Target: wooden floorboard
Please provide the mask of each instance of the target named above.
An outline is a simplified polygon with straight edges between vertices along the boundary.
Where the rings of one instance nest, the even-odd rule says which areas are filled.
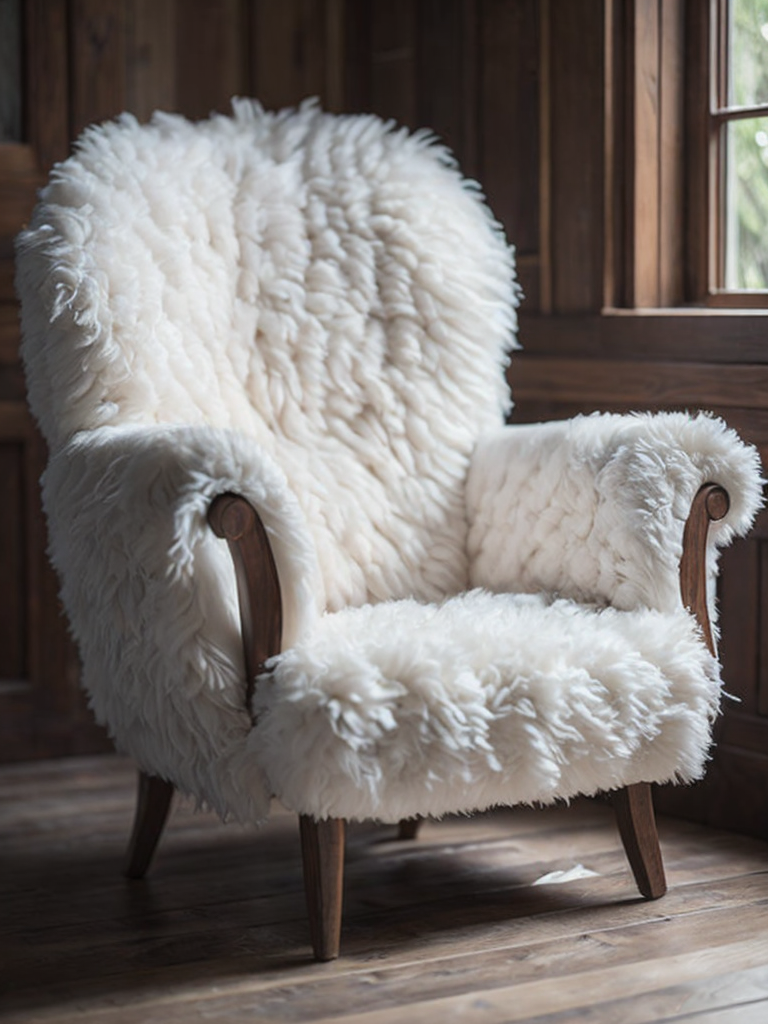
[[[396,841],[393,827],[358,825],[349,829],[342,956],[331,964],[315,965],[310,956],[302,892],[297,821],[279,807],[262,831],[225,825],[177,800],[152,873],[144,882],[127,882],[119,873],[133,808],[134,772],[125,759],[103,757],[0,768],[0,1019],[18,1024],[224,1021],[281,1022],[361,1021],[370,1024],[449,1021],[620,1024],[672,1021],[699,1024],[768,1023],[768,844],[678,821],[659,820],[670,891],[661,901],[640,900],[626,864],[609,806],[594,800],[546,810],[520,809],[425,824],[417,841]]]

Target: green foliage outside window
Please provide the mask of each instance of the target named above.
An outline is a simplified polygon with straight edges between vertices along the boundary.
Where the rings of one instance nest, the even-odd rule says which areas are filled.
[[[726,127],[726,189],[725,286],[730,289],[768,289],[768,116],[731,120]],[[728,106],[753,106],[768,103],[768,0],[731,0],[729,7],[729,47]]]

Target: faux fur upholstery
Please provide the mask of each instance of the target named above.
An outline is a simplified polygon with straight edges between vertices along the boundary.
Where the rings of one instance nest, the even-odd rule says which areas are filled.
[[[315,549],[302,512],[281,470],[254,441],[234,432],[206,427],[102,427],[78,433],[53,456],[43,477],[43,496],[48,515],[51,556],[62,580],[62,596],[83,659],[83,680],[97,718],[110,727],[120,748],[130,753],[141,765],[216,808],[224,816],[234,814],[242,820],[262,820],[268,813],[270,793],[258,760],[245,752],[251,721],[246,704],[245,679],[235,579],[228,550],[207,525],[207,511],[215,495],[237,490],[257,507],[270,539],[283,591],[284,641],[288,647],[312,628],[321,609],[323,591]]]
[[[328,615],[314,633],[278,659],[273,675],[261,679],[256,707],[260,719],[249,740],[284,804],[317,817],[378,818],[389,822],[420,814],[472,810],[498,804],[551,800],[646,780],[698,778],[709,743],[709,724],[720,702],[717,666],[701,642],[691,617],[681,609],[667,616],[648,609],[629,613],[524,595],[494,595],[475,590],[436,606],[402,600]]]
[[[75,432],[108,425],[207,424],[252,436],[282,468],[304,510],[320,561],[329,609],[402,595],[433,599],[466,586],[464,479],[477,434],[502,422],[510,405],[502,372],[513,340],[515,287],[511,252],[475,190],[467,188],[445,153],[426,138],[391,130],[375,117],[332,117],[309,105],[297,113],[274,115],[243,101],[232,118],[219,116],[198,124],[161,114],[145,127],[128,117],[84,133],[75,156],[58,167],[17,250],[25,360],[31,407],[53,449]]]
[[[728,515],[710,528],[708,567],[712,585],[716,576],[718,548],[747,531],[761,499],[760,463],[754,448],[745,445],[722,421],[706,415],[667,414],[626,416],[599,414],[561,422],[503,427],[482,437],[474,452],[467,490],[471,584],[498,591],[551,592],[579,601],[607,603],[622,609],[649,607],[670,613],[680,606],[679,569],[684,527],[694,496],[703,484],[714,481],[725,487],[732,499]],[[710,618],[716,623],[716,606],[710,599]]]
[[[130,116],[85,133],[74,156],[55,170],[16,252],[29,401],[52,451],[43,486],[53,555],[95,713],[137,763],[227,815],[250,821],[265,817],[272,792],[295,809],[320,816],[395,818],[571,795],[643,779],[694,778],[703,770],[719,689],[717,668],[672,587],[682,524],[698,480],[723,479],[735,505],[715,541],[746,529],[759,499],[755,456],[717,421],[680,417],[587,419],[532,428],[503,428],[510,404],[503,373],[514,342],[516,291],[512,254],[475,188],[463,181],[446,153],[423,135],[410,136],[371,117],[333,117],[311,105],[276,115],[239,101],[233,115],[196,123],[161,114],[142,127]],[[259,511],[273,544],[286,607],[284,652],[257,687],[254,726],[246,707],[234,577],[226,547],[205,525],[210,500],[222,491],[242,492]],[[473,584],[492,589],[550,590],[580,601],[463,591]]]

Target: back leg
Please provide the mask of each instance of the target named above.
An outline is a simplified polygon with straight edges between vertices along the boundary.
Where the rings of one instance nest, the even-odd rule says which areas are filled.
[[[423,819],[417,816],[412,818],[403,819],[399,822],[398,829],[398,840],[412,840],[416,839]]]
[[[143,877],[148,869],[165,824],[169,811],[174,789],[172,784],[158,777],[149,775],[140,771],[138,775],[138,786],[136,810],[132,833],[129,842],[124,869],[124,875],[129,878],[138,879]]]

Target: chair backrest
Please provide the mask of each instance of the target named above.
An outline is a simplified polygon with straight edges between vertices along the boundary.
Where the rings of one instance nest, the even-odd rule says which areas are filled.
[[[510,405],[503,371],[514,340],[516,291],[512,254],[476,189],[465,183],[445,152],[424,134],[410,135],[370,116],[332,116],[307,103],[297,111],[270,114],[248,101],[235,101],[234,115],[192,124],[179,116],[159,115],[142,127],[130,115],[84,133],[73,157],[57,167],[18,246],[18,284],[23,306],[24,359],[32,408],[53,451],[74,434],[103,426],[177,424],[203,425],[247,434],[277,460],[297,495],[317,544],[330,607],[409,595],[432,600],[466,585],[464,486],[468,460],[478,435],[501,422]]]

